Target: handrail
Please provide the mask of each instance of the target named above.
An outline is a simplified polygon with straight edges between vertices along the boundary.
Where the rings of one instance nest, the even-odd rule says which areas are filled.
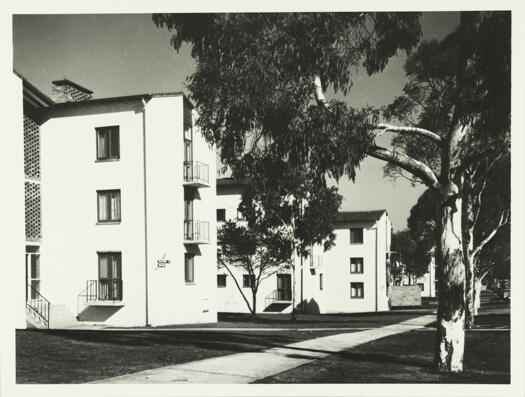
[[[207,221],[189,220],[184,220],[184,241],[204,241],[209,242],[209,224]]]
[[[98,280],[87,280],[85,289],[81,291],[77,297],[77,319],[81,312],[85,309],[89,302],[97,299],[97,291],[98,283],[97,285]]]
[[[208,164],[198,161],[184,161],[183,168],[183,174],[185,182],[203,182],[207,184],[209,183],[209,168]]]
[[[273,303],[277,301],[278,302],[291,302],[291,290],[275,290],[265,297],[265,307],[269,306]]]
[[[29,287],[31,294],[30,296],[36,296],[36,298],[26,299],[26,307],[27,308],[40,318],[41,318],[45,326],[49,329],[50,302],[28,283],[25,284]]]

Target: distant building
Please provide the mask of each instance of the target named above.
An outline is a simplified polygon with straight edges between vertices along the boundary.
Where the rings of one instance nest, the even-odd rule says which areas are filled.
[[[16,299],[25,303],[25,322],[20,315],[16,326],[61,327],[77,326],[85,323],[118,326],[134,326],[208,322],[216,321],[216,294],[215,151],[207,144],[194,123],[196,114],[190,101],[181,93],[146,94],[109,98],[93,99],[93,92],[67,79],[53,81],[53,101],[18,74],[23,91],[23,126],[25,183],[25,264],[18,271],[16,281],[23,292]]]
[[[257,297],[257,312],[276,312],[289,313],[292,309],[292,296],[294,292],[297,307],[311,313],[339,313],[368,312],[389,310],[387,280],[387,258],[390,248],[392,226],[386,210],[369,211],[340,212],[334,233],[336,234],[335,247],[324,253],[321,246],[313,246],[310,257],[302,259],[295,257],[295,291],[292,271],[284,269],[262,282]],[[235,182],[230,178],[217,179],[217,227],[227,220],[236,220],[242,222],[242,216],[237,209],[240,202],[243,186]],[[248,312],[247,306],[238,290],[232,277],[225,269],[219,269],[217,277],[218,305],[218,312]],[[251,304],[250,278],[239,267],[231,266],[232,271]]]

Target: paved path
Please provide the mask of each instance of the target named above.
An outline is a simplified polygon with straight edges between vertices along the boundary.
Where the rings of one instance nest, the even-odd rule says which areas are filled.
[[[153,369],[131,374],[99,380],[91,383],[118,383],[139,384],[152,383],[158,384],[165,383],[197,383],[226,384],[230,383],[245,384],[288,370],[340,351],[384,337],[423,327],[435,320],[435,315],[426,315],[395,324],[359,332],[345,333],[312,339],[256,352],[240,353]]]

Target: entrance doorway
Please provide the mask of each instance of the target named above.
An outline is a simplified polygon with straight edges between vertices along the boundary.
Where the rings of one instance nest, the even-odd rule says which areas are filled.
[[[280,301],[291,301],[291,296],[292,292],[291,287],[291,275],[289,274],[278,274],[277,277],[277,300]]]
[[[26,301],[31,300],[38,299],[40,296],[41,279],[40,278],[40,257],[39,246],[32,246],[28,245],[26,248],[26,256],[25,260],[26,264]]]

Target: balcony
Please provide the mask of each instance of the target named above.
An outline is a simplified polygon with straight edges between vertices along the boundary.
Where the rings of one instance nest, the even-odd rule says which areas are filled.
[[[209,167],[207,164],[197,161],[185,161],[183,165],[183,182],[184,186],[203,187],[209,187]]]
[[[123,306],[122,297],[123,286],[121,279],[101,279],[99,280],[87,280],[85,289],[77,296],[77,312],[79,315],[89,306]]]
[[[209,223],[205,221],[189,220],[184,220],[184,244],[209,244]]]

